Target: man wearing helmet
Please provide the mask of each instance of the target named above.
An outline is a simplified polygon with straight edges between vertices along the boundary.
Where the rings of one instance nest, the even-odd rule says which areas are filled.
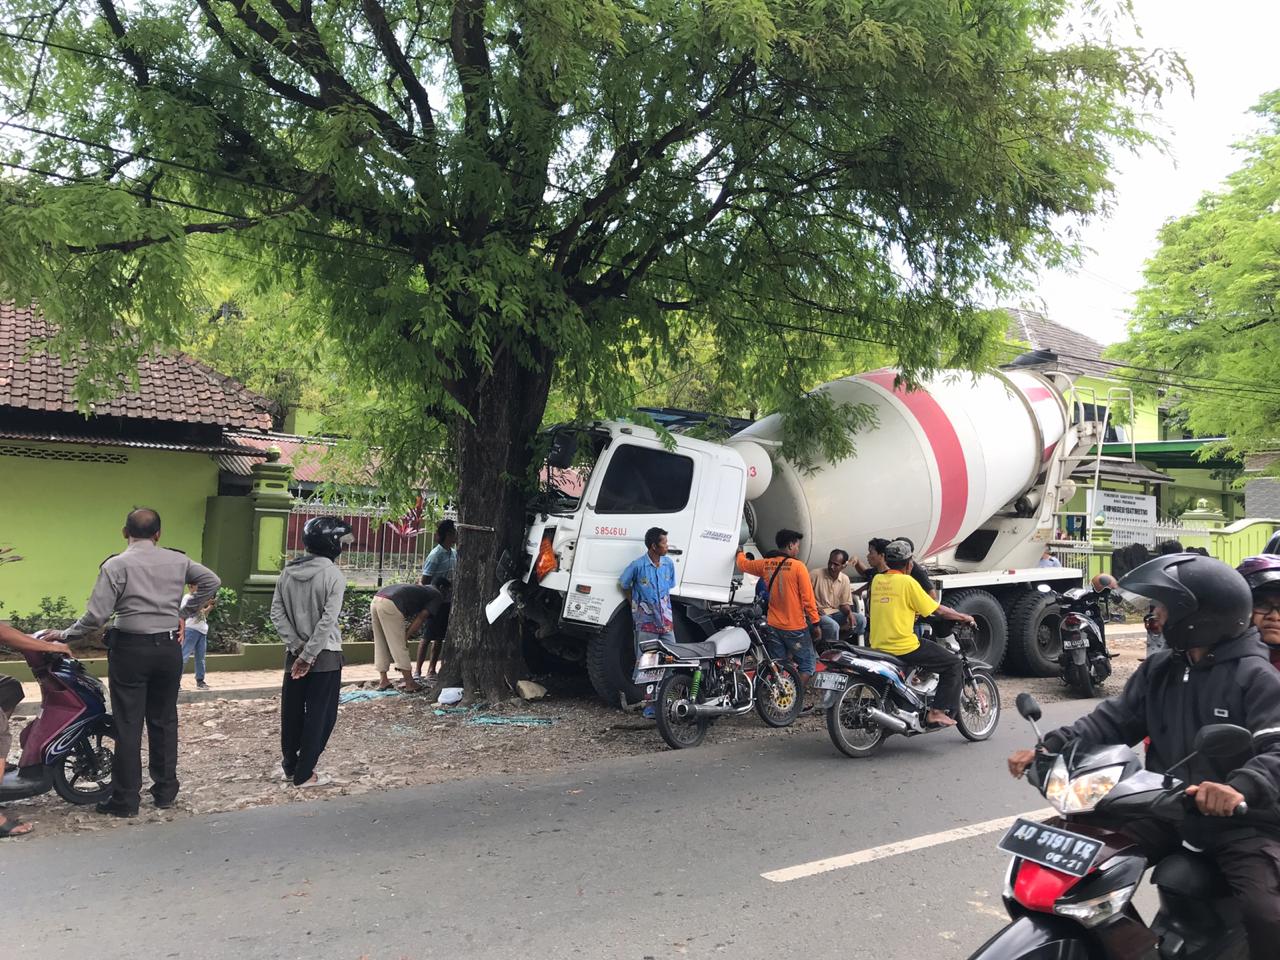
[[[1201,757],[1179,770],[1202,817],[1189,818],[1179,827],[1153,820],[1126,825],[1126,831],[1136,839],[1151,863],[1179,849],[1185,842],[1213,857],[1241,906],[1253,960],[1275,957],[1275,945],[1280,942],[1280,829],[1229,820],[1242,801],[1256,811],[1275,807],[1280,796],[1280,679],[1250,618],[1254,603],[1246,580],[1224,563],[1198,554],[1182,553],[1158,557],[1132,570],[1120,580],[1119,587],[1150,600],[1167,646],[1142,662],[1119,695],[1102,703],[1092,713],[1043,737],[1047,749],[1057,752],[1077,738],[1095,744],[1123,743],[1132,745],[1150,737],[1146,767],[1159,774],[1192,753],[1195,736],[1202,727],[1217,723],[1237,724],[1254,732],[1254,755],[1229,772],[1218,770]],[[1013,776],[1020,777],[1034,759],[1034,750],[1014,752],[1007,763]]]
[[[1250,588],[1253,598],[1252,623],[1258,630],[1264,643],[1268,645],[1270,660],[1280,670],[1280,556],[1265,554],[1248,558],[1237,567],[1237,571],[1244,577]]]
[[[314,770],[336,722],[343,663],[339,620],[345,589],[345,578],[334,562],[352,538],[352,526],[338,517],[322,516],[309,519],[303,528],[303,545],[307,554],[286,564],[277,581],[271,607],[271,620],[287,646],[281,704],[282,774],[297,787],[319,787],[331,781]]]

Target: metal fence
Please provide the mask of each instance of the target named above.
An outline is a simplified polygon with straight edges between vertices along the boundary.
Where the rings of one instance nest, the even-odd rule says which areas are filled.
[[[391,515],[385,503],[358,504],[317,500],[297,500],[292,508],[286,536],[286,551],[290,557],[303,551],[302,529],[309,518],[325,515],[346,519],[353,527],[354,542],[338,559],[337,564],[351,584],[374,587],[396,582],[416,582],[426,557],[433,545],[436,520],[427,517],[421,505],[404,516]],[[457,519],[453,510],[442,510],[438,517]]]

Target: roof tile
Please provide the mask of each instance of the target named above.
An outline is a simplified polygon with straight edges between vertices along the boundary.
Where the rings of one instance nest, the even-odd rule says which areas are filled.
[[[232,429],[269,430],[272,424],[272,403],[238,382],[183,354],[174,356],[158,354],[142,358],[138,366],[138,388],[92,405],[94,414],[101,416],[130,416],[143,419],[214,425]],[[58,358],[44,354],[25,357],[28,342],[50,335],[51,329],[34,307],[17,307],[13,302],[0,303],[0,406],[55,412],[78,412],[73,390],[80,365],[75,362],[62,363]]]

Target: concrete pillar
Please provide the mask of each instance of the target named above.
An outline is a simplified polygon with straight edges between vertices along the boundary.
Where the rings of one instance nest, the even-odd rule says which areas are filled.
[[[1211,529],[1220,529],[1226,525],[1226,518],[1223,512],[1215,507],[1211,507],[1208,499],[1202,498],[1197,501],[1196,509],[1185,512],[1180,518],[1183,522]]]
[[[250,495],[253,505],[252,528],[252,541],[249,560],[249,574],[242,588],[242,601],[249,606],[269,605],[276,581],[285,559],[288,522],[294,499],[288,490],[293,467],[278,462],[280,451],[274,447],[269,452],[269,460],[252,466],[252,489]]]

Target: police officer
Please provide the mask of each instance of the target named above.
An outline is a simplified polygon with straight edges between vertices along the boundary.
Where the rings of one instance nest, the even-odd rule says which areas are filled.
[[[221,581],[214,573],[177,550],[158,548],[162,522],[156,510],[140,507],[129,514],[122,533],[129,544],[125,551],[104,561],[83,616],[63,632],[46,635],[49,640],[72,640],[103,626],[114,613],[116,622],[107,634],[109,691],[116,730],[116,751],[113,767],[112,797],[97,805],[98,812],[119,817],[136,817],[142,783],[141,742],[144,719],[148,732],[151,790],[157,809],[172,808],[179,788],[177,776],[178,730],[177,700],[182,669],[181,641],[178,630],[179,608],[186,583],[196,586],[191,603],[198,608],[215,595]]]

